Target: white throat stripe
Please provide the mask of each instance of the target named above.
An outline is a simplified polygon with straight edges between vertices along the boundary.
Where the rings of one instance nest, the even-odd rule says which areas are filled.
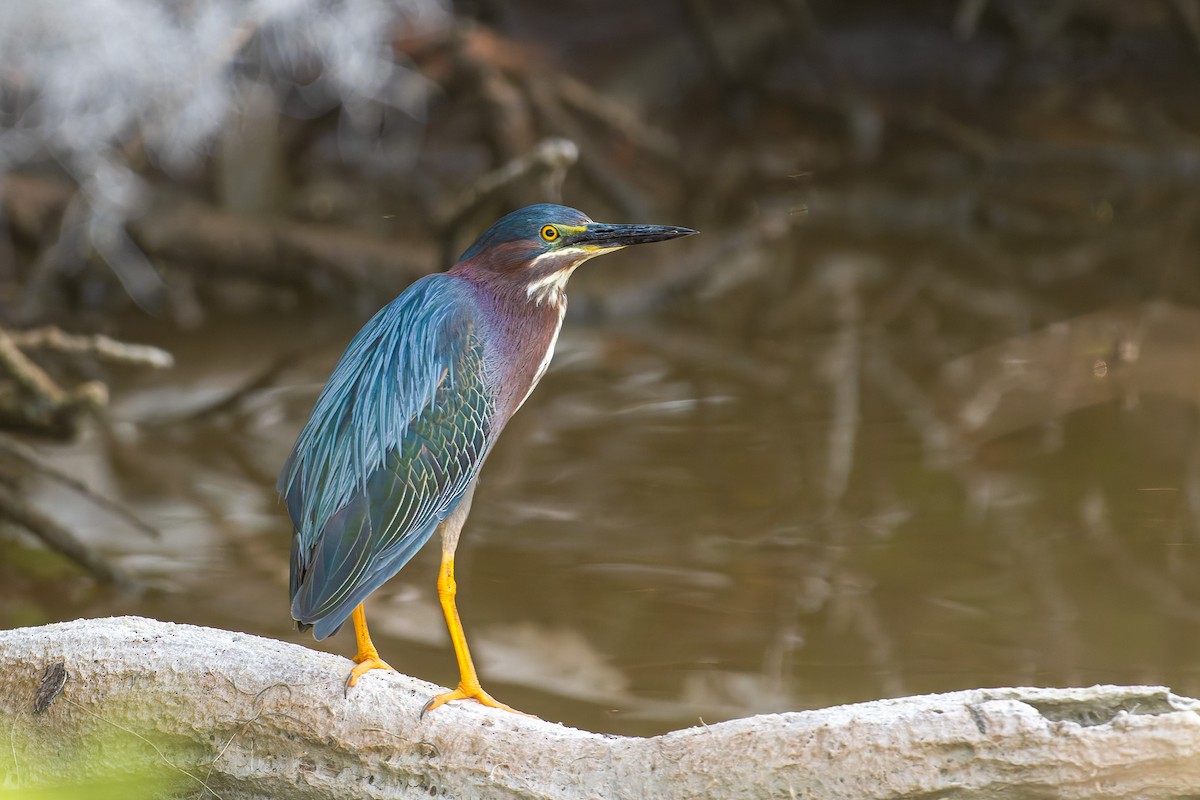
[[[574,270],[585,261],[597,255],[619,249],[621,247],[610,247],[606,248],[593,245],[571,246],[543,253],[532,260],[528,268],[536,270],[540,264],[547,262],[554,264],[562,264],[560,268],[529,284],[527,288],[527,297],[535,300],[539,305],[552,295],[561,293]]]

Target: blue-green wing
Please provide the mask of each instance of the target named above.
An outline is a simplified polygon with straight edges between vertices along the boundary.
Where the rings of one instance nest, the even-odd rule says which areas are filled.
[[[335,632],[356,605],[403,566],[427,540],[461,498],[477,474],[488,447],[493,398],[485,386],[483,346],[471,290],[456,279],[437,274],[418,281],[373,318],[352,341],[333,372],[280,477],[279,486],[295,526],[291,564],[292,615],[303,624],[311,624],[318,639]]]

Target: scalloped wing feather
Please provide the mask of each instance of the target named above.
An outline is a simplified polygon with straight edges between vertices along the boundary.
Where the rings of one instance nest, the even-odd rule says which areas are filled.
[[[489,422],[495,403],[484,382],[484,351],[470,294],[452,278],[439,274],[419,280],[370,320],[352,341],[331,376],[280,477],[279,486],[295,525],[291,585],[293,616],[302,623],[314,625],[318,639],[335,631],[358,603],[399,570],[429,538],[475,478],[489,447]]]

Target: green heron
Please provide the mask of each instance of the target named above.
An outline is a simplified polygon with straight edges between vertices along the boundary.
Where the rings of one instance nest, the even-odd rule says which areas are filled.
[[[441,533],[442,555],[436,587],[460,671],[458,688],[431,698],[421,714],[452,700],[472,698],[488,706],[512,710],[482,691],[455,604],[454,554],[483,463],[509,419],[529,396],[550,363],[567,304],[564,288],[573,271],[586,259],[630,245],[673,239],[696,231],[672,226],[598,224],[575,209],[542,203],[513,212],[491,226],[446,273],[422,277],[376,314],[351,341],[324,388],[277,482],[294,525],[290,564],[291,613],[301,630],[311,628],[318,641],[332,635],[352,616],[357,642],[356,664],[346,680],[349,688],[371,669],[393,669],[380,659],[367,628],[363,603],[368,596],[401,569],[437,530]]]

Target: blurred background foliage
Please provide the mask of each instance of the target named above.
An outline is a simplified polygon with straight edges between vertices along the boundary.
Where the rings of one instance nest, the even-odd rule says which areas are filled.
[[[646,734],[707,720],[919,692],[1004,684],[1167,683],[1180,693],[1199,693],[1200,379],[1200,276],[1196,271],[1200,169],[1200,1],[986,0],[871,2],[665,0],[639,3],[379,0],[73,0],[0,3],[0,384],[0,510],[0,625],[14,626],[125,612],[312,642],[289,628],[286,579],[289,526],[273,492],[274,478],[329,369],[358,325],[417,275],[443,268],[498,215],[527,202],[563,201],[602,221],[686,224],[704,235],[593,264],[572,280],[572,308],[551,373],[512,424],[488,464],[459,556],[460,602],[486,684],[502,701],[591,730]],[[436,553],[419,557],[371,601],[384,657],[403,671],[445,684],[455,670],[435,600]],[[320,645],[349,653],[346,636]]]

